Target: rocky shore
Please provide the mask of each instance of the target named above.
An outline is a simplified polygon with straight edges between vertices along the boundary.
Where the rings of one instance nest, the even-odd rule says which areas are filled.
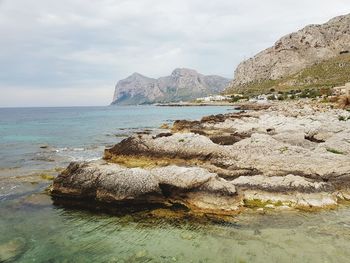
[[[148,205],[159,204],[170,207],[180,205],[193,212],[217,214],[234,214],[248,208],[262,209],[306,209],[333,208],[344,200],[350,200],[350,112],[310,102],[298,101],[294,102],[277,102],[267,105],[240,106],[243,111],[204,117],[199,121],[176,120],[172,127],[158,134],[136,134],[105,150],[104,160],[71,163],[53,182],[51,193],[55,200],[78,200],[82,202],[96,201],[112,205]]]

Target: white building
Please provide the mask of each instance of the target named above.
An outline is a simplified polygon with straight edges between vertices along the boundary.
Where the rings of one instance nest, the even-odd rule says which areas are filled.
[[[213,95],[211,96],[199,98],[195,99],[198,101],[208,102],[219,101],[223,101],[228,100],[231,98],[227,96],[217,95]]]
[[[334,95],[343,95],[350,96],[350,83],[346,83],[344,86],[334,87],[333,90]]]

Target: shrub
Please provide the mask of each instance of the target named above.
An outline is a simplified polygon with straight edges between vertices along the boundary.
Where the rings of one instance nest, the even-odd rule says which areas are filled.
[[[298,96],[301,98],[307,98],[308,96],[308,92],[304,91]]]
[[[234,103],[240,100],[241,99],[243,98],[241,96],[237,96],[233,95],[231,97],[231,102]]]
[[[321,94],[319,90],[315,90],[313,89],[308,92],[308,97],[311,98],[315,98],[320,96]]]
[[[329,101],[327,97],[323,97],[321,101],[319,102],[324,103],[328,103]]]

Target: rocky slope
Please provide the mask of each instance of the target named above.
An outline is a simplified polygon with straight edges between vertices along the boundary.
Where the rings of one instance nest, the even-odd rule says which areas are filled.
[[[119,81],[116,86],[112,104],[144,104],[160,102],[169,102],[186,101],[211,94],[217,94],[223,91],[228,84],[230,80],[222,77],[213,75],[207,76],[200,74],[194,70],[182,68],[180,69],[175,69],[170,76],[163,77],[156,79],[146,77],[138,73],[133,74],[127,78]]]
[[[137,134],[128,138],[111,148],[105,151],[104,161],[73,163],[53,181],[52,194],[56,199],[75,198],[88,202],[94,200],[115,205],[122,204],[162,204],[167,206],[182,205],[193,211],[202,213],[227,214],[236,213],[247,208],[280,209],[300,208],[307,209],[336,206],[340,200],[350,200],[350,112],[297,102],[273,103],[270,108],[265,105],[261,110],[205,117],[200,121],[176,121],[171,129],[158,134]]]
[[[308,89],[311,90],[322,90],[327,93],[327,89],[338,86],[342,86],[350,81],[350,54],[343,54],[318,63],[301,70],[297,73],[274,80],[262,80],[245,84],[234,88],[232,91],[239,93],[250,95],[262,94],[270,93],[272,89],[283,92],[300,90],[300,91]]]
[[[350,15],[336,17],[324,24],[318,25],[310,25],[298,31],[285,36],[276,42],[275,45],[257,54],[254,57],[240,63],[235,72],[234,79],[229,86],[228,90],[232,91],[238,88],[243,88],[251,83],[257,83],[268,80],[276,80],[296,73],[308,67],[318,63],[335,57],[350,51]]]

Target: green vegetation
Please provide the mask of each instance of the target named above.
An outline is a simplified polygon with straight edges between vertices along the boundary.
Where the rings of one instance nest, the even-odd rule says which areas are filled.
[[[229,101],[233,103],[237,102],[243,98],[241,96],[237,96],[233,95],[231,96],[229,97],[231,97],[231,101]]]
[[[245,207],[252,208],[263,208],[267,205],[273,205],[277,207],[279,206],[283,206],[284,205],[281,200],[275,201],[269,200],[265,201],[258,199],[245,199],[244,201],[243,199],[244,205]]]
[[[348,117],[340,115],[339,117],[338,115],[338,120],[341,121],[345,121],[350,120],[350,117]]]
[[[328,95],[331,88],[343,85],[348,82],[350,82],[350,54],[344,54],[311,66],[295,74],[276,80],[263,80],[249,83],[226,91],[228,93],[232,93],[234,92],[249,95],[265,94],[273,92],[291,92],[299,89],[304,94],[300,97],[314,97],[322,95]],[[307,89],[310,91],[304,93]]]
[[[40,173],[40,177],[45,180],[54,180],[55,177],[53,175],[47,174],[42,173],[41,175]]]
[[[335,154],[345,154],[343,152],[332,148],[326,148],[327,151]]]
[[[179,139],[178,142],[184,142],[186,140],[182,139]]]
[[[269,100],[276,100],[276,99],[275,95],[270,95],[266,98]]]
[[[286,146],[279,149],[279,150],[281,154],[287,151],[288,151],[288,147]]]

